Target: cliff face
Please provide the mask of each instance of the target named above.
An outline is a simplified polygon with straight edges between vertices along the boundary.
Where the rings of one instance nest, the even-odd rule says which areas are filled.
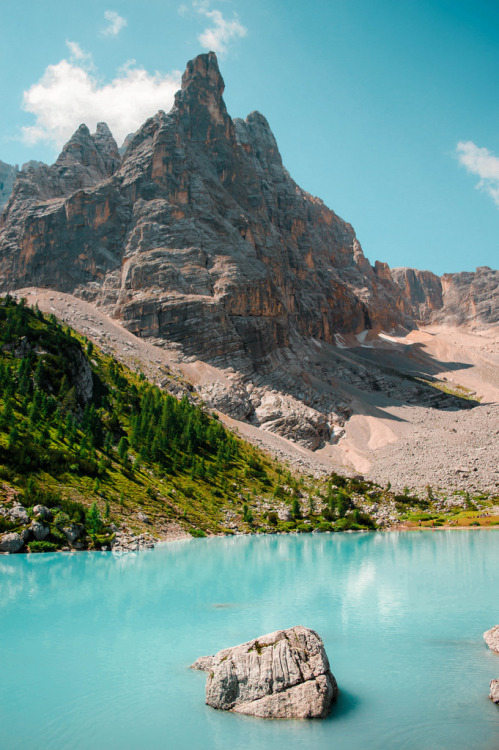
[[[20,173],[0,226],[0,268],[2,289],[37,284],[77,293],[106,307],[137,335],[158,337],[179,343],[186,353],[227,365],[238,358],[241,366],[252,367],[273,351],[288,344],[294,333],[334,342],[334,334],[409,323],[398,287],[391,280],[380,279],[363,255],[353,229],[318,200],[298,188],[283,166],[277,144],[263,115],[254,112],[244,121],[229,118],[222,96],[224,85],[213,52],[189,62],[171,113],[158,112],[130,140],[122,159],[106,126],[101,124],[93,136],[82,124],[53,165]]]
[[[17,165],[10,165],[0,160],[0,212],[8,199],[12,191],[17,174],[19,170]]]
[[[410,304],[414,318],[424,323],[442,323],[450,325],[480,324],[485,325],[492,325],[499,322],[499,271],[484,267],[478,267],[475,272],[449,273],[439,277],[428,271],[420,271],[409,268],[396,268],[391,270],[391,276],[401,289],[404,297]]]

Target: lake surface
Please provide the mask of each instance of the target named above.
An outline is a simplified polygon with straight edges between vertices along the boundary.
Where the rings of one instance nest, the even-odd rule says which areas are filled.
[[[110,553],[0,556],[0,750],[147,750],[158,747],[173,750],[265,750],[273,748],[327,750],[495,750],[499,749],[499,709],[488,698],[489,680],[499,677],[499,657],[486,648],[481,634],[499,622],[499,531],[478,531],[341,534],[223,538],[170,543],[151,551],[115,557]],[[268,721],[216,711],[204,705],[205,674],[187,668],[197,657],[297,623],[316,629],[323,639],[341,693],[329,719],[312,721]]]

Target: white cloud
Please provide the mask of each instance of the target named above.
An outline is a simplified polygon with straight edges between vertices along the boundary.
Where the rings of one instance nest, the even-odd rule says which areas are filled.
[[[476,186],[486,191],[493,199],[499,207],[499,158],[489,151],[487,148],[479,147],[471,141],[457,143],[457,152],[460,163],[471,173],[478,176],[481,180]]]
[[[119,15],[116,11],[107,10],[104,14],[105,19],[109,22],[105,29],[104,29],[102,33],[107,36],[117,36],[124,27],[127,26],[127,20]]]
[[[75,60],[91,60],[91,55],[83,51],[80,45],[76,42],[66,41],[66,45],[70,52],[71,58]]]
[[[234,40],[246,36],[247,30],[239,21],[235,14],[232,20],[226,20],[219,10],[209,10],[204,3],[194,3],[199,13],[205,16],[212,21],[213,25],[207,28],[199,35],[198,39],[203,46],[209,50],[214,51],[222,56],[227,52],[229,44]]]
[[[23,128],[23,140],[30,145],[43,140],[61,148],[80,124],[85,122],[92,132],[99,121],[106,121],[118,143],[122,142],[128,133],[133,132],[148,118],[160,109],[168,111],[173,104],[174,94],[180,87],[180,71],[164,74],[157,73],[151,74],[145,69],[133,66],[133,61],[128,62],[111,82],[103,83],[98,80],[90,57],[75,43],[68,43],[73,57],[47,67],[42,78],[23,93],[23,108],[35,116],[35,125]]]

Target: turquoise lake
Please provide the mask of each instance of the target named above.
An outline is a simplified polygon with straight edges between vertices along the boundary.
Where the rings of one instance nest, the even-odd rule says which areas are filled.
[[[499,708],[488,699],[489,680],[499,677],[499,657],[486,647],[481,634],[499,622],[499,530],[275,536],[203,539],[167,544],[147,552],[116,557],[111,553],[0,556],[0,750],[148,750],[156,747],[171,750],[277,750],[326,750],[499,750]],[[322,636],[341,693],[328,719],[311,721],[268,721],[216,711],[204,705],[205,674],[187,668],[198,657],[278,629],[300,624],[312,627]]]

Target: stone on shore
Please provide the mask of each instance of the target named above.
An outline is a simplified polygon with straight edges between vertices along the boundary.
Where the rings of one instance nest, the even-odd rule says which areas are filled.
[[[50,528],[39,521],[34,520],[31,524],[30,528],[36,540],[40,541],[46,538],[50,532]]]
[[[0,536],[0,552],[7,552],[14,553],[19,551],[23,546],[24,542],[22,536],[17,533],[13,532],[11,533],[6,533]]]
[[[11,521],[16,523],[25,525],[29,523],[29,518],[28,514],[26,510],[22,505],[18,503],[9,511],[9,516]]]
[[[485,641],[489,648],[499,654],[499,625],[497,625],[485,632],[483,636]]]
[[[50,521],[52,518],[52,512],[45,506],[38,504],[33,507],[33,512],[34,516],[43,520],[44,521]]]
[[[215,708],[265,718],[323,718],[329,713],[332,701],[337,697],[338,689],[336,681],[330,670],[329,663],[322,641],[316,632],[301,625],[289,629],[276,631],[235,647],[222,650],[212,657],[200,657],[191,667],[209,672],[206,685],[206,703]]]

